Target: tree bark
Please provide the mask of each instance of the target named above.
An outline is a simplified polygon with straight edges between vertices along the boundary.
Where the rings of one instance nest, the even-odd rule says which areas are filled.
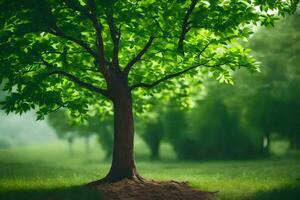
[[[131,93],[129,87],[125,83],[118,82],[118,84],[114,84],[110,89],[111,98],[113,103],[114,113],[114,138],[113,149],[112,162],[110,170],[106,177],[98,181],[90,183],[90,185],[96,185],[109,182],[110,183],[119,181],[123,179],[130,179],[143,180],[138,174],[136,168],[134,156],[134,123],[132,107],[132,102]]]
[[[132,179],[137,177],[137,175],[134,157],[134,123],[133,118],[132,107],[131,94],[124,92],[124,94],[115,99],[113,103],[114,109],[114,139],[113,152],[112,165],[108,177],[109,181],[113,182],[121,180],[125,178]]]

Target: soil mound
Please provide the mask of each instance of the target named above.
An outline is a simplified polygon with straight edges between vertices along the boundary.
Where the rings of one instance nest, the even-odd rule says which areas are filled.
[[[126,179],[115,183],[103,184],[94,187],[102,193],[104,200],[205,200],[212,199],[213,193],[209,192],[205,192],[194,189],[187,184],[187,182],[181,182],[171,181],[161,182],[149,180],[146,180],[143,182]]]

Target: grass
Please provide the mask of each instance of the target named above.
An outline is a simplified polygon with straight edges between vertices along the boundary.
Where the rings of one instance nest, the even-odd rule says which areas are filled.
[[[286,157],[272,158],[265,160],[231,161],[208,161],[198,162],[176,161],[175,156],[169,146],[163,145],[163,158],[159,161],[151,161],[147,159],[148,151],[142,142],[136,143],[138,166],[139,173],[148,179],[188,181],[194,187],[202,190],[211,191],[219,191],[217,195],[217,199],[224,200],[245,200],[249,199],[266,200],[270,199],[291,200],[300,199],[300,159],[299,155]],[[86,188],[77,187],[81,185],[100,178],[105,175],[109,168],[109,161],[103,161],[103,152],[94,144],[90,154],[86,154],[82,145],[77,143],[73,157],[68,154],[66,144],[62,143],[56,143],[47,145],[24,147],[4,150],[0,150],[0,199],[6,200],[26,199],[30,200],[51,198],[60,200],[65,199],[100,199],[99,194]]]

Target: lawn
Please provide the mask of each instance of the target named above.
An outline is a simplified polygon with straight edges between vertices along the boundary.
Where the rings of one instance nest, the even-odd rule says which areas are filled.
[[[139,172],[146,178],[160,180],[170,180],[187,181],[194,187],[202,190],[211,191],[218,191],[216,199],[225,200],[244,200],[248,199],[269,200],[267,199],[293,200],[300,199],[300,156],[296,154],[285,157],[273,157],[268,159],[239,161],[203,161],[199,162],[183,161],[176,161],[174,154],[169,146],[164,145],[162,151],[162,159],[158,161],[154,161],[147,159],[148,151],[141,142],[136,143],[137,155],[137,163]],[[30,200],[39,199],[100,199],[99,194],[86,188],[76,187],[99,178],[105,175],[109,168],[109,161],[103,161],[103,153],[99,147],[94,143],[91,153],[87,154],[81,144],[76,144],[73,156],[68,155],[66,144],[62,143],[17,148],[4,150],[0,150],[0,200],[9,199],[13,200],[20,199],[26,199]]]

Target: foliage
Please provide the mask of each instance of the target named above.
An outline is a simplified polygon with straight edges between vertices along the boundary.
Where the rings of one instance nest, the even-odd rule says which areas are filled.
[[[165,114],[163,118],[164,125],[164,129],[166,136],[167,140],[173,147],[179,159],[183,159],[190,158],[193,153],[194,141],[186,137],[187,126],[188,126],[186,118],[186,113],[179,109],[179,107],[174,99],[170,101]]]
[[[255,132],[251,132],[250,129],[243,127],[239,113],[241,108],[239,107],[234,108],[228,102],[232,98],[238,102],[237,96],[233,96],[234,92],[234,88],[225,85],[219,86],[212,84],[208,88],[208,93],[206,97],[198,102],[191,112],[186,112],[178,110],[175,113],[176,106],[171,106],[171,111],[167,115],[165,124],[168,135],[168,141],[171,143],[179,158],[184,159],[229,159],[248,158],[257,156],[261,150],[262,139]]]
[[[74,133],[76,133],[77,129],[77,128],[74,123],[70,120],[69,121],[67,113],[63,110],[59,110],[50,114],[49,115],[47,119],[49,124],[55,131],[58,137],[58,138],[68,140],[73,140],[74,136],[75,137]]]
[[[160,117],[154,114],[154,116],[152,117],[145,118],[143,119],[144,123],[143,125],[139,125],[141,126],[139,131],[141,132],[140,134],[142,138],[148,146],[150,149],[151,155],[150,155],[152,159],[156,159],[159,158],[160,146],[161,143],[164,137],[164,125]],[[157,110],[156,113],[157,115]]]
[[[150,88],[157,86],[154,93],[162,90],[169,91],[179,87],[178,93],[187,94],[192,84],[203,77],[211,74],[221,82],[232,83],[230,71],[243,67],[253,71],[257,70],[257,65],[255,61],[249,54],[249,50],[244,48],[239,44],[238,40],[248,38],[251,33],[251,27],[256,24],[267,25],[273,25],[276,16],[291,13],[295,10],[298,0],[276,1],[254,0],[256,1],[235,0],[225,1],[221,0],[199,1],[171,0],[156,1],[150,0],[145,1],[67,0],[62,1],[54,0],[28,0],[24,1],[10,0],[2,0],[0,13],[0,55],[0,81],[8,79],[4,89],[10,93],[3,103],[3,108],[8,112],[22,113],[35,108],[38,114],[38,119],[43,119],[44,115],[60,107],[67,107],[74,117],[84,118],[90,105],[102,112],[108,112],[111,108],[105,100],[112,99],[110,88],[111,84],[116,83],[109,78],[117,76],[119,80],[125,81],[130,90],[136,90],[134,97],[136,105],[146,96],[144,91],[135,89],[142,88]],[[188,74],[182,79],[178,79],[162,85],[161,83],[184,74]],[[105,98],[99,98],[99,94]]]
[[[199,102],[196,109],[191,113],[191,121],[190,132],[197,142],[198,152],[198,157],[203,158],[223,158],[227,159],[248,158],[255,157],[260,154],[262,144],[261,139],[255,132],[251,132],[251,129],[243,126],[242,119],[240,112],[241,107],[237,107],[232,100],[238,102],[241,100],[236,96],[234,96],[235,88],[226,86],[219,86],[213,85],[209,87],[208,96],[203,100]]]
[[[111,157],[112,156],[113,146],[113,132],[112,119],[111,117],[103,118],[103,116],[101,120],[101,117],[98,115],[94,115],[96,116],[89,117],[87,121],[86,127],[89,132],[98,136],[98,140],[101,145],[101,146],[106,153],[106,159]]]
[[[300,139],[300,127],[298,122],[300,114],[300,87],[300,76],[299,65],[300,61],[299,54],[300,46],[299,39],[300,35],[299,22],[300,12],[298,11],[293,16],[289,16],[280,20],[274,29],[262,29],[254,35],[249,44],[254,51],[256,57],[262,62],[263,68],[261,73],[249,79],[245,74],[243,83],[249,88],[244,94],[244,101],[247,102],[248,110],[248,121],[251,122],[251,126],[256,128],[265,134],[278,133],[284,137],[290,139],[292,147],[300,147],[299,143]],[[240,75],[236,78],[242,78]]]
[[[77,137],[89,137],[96,134],[99,137],[98,140],[102,147],[106,152],[106,158],[109,158],[111,156],[112,152],[113,137],[112,122],[111,118],[107,117],[108,118],[102,118],[98,115],[88,117],[85,123],[77,123],[73,121],[65,110],[60,110],[49,114],[48,122],[51,127],[55,129],[57,134],[60,139],[67,139],[72,143],[73,139]]]

